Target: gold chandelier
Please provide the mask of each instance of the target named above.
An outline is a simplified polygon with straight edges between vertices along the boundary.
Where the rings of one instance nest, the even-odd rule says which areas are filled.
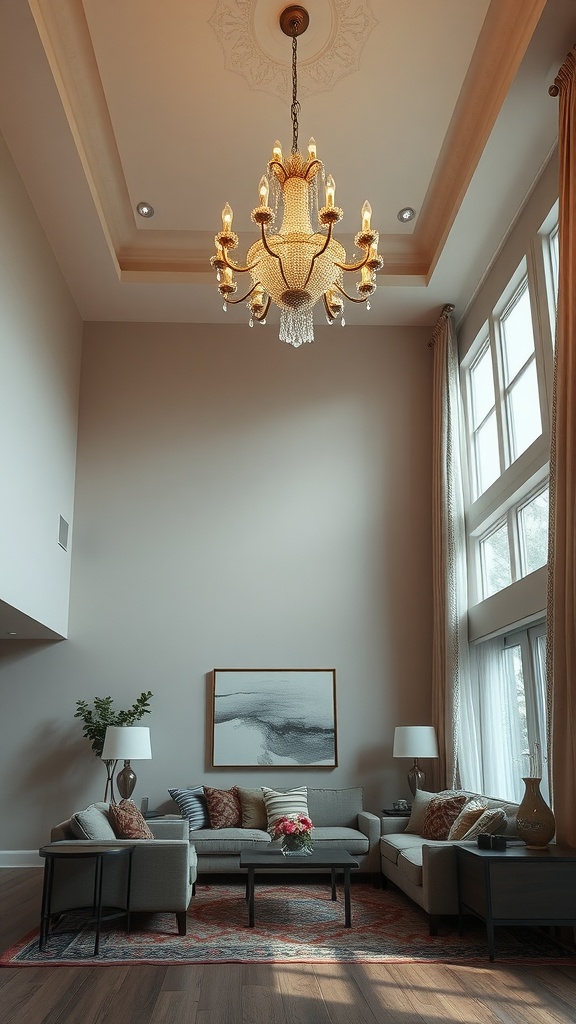
[[[267,175],[263,175],[259,184],[259,203],[252,212],[252,220],[261,228],[261,238],[249,248],[244,266],[230,260],[228,254],[238,246],[239,238],[232,230],[233,211],[227,202],[222,212],[222,229],[215,237],[216,253],[211,259],[211,265],[217,272],[218,287],[226,310],[228,304],[246,303],[250,311],[250,327],[256,321],[263,324],[272,300],[280,309],[280,339],[296,347],[314,339],[313,308],[322,298],[328,324],[339,318],[344,326],[344,299],[370,307],[369,299],[376,289],[375,275],[384,262],[378,251],[378,232],[371,227],[371,206],[366,200],[361,210],[362,227],[355,237],[355,246],[364,253],[356,262],[346,263],[346,250],[333,236],[333,226],[342,219],[343,211],[335,205],[335,186],[333,178],[325,175],[323,163],[317,158],[315,140],[311,137],[306,158],[298,151],[298,117],[300,106],[297,97],[297,38],[308,28],[309,16],[303,7],[292,5],[284,10],[279,18],[282,31],[292,37],[292,106],[293,142],[290,156],[284,159],[280,143],[275,141]],[[344,271],[361,273],[356,286],[357,296],[347,295],[342,286]],[[237,292],[236,273],[249,273],[252,281],[251,289],[240,298],[231,298]],[[318,176],[325,182],[325,205],[318,209]],[[272,229],[281,199],[283,208],[282,225],[276,234]],[[311,216],[316,216],[322,230],[313,232]]]

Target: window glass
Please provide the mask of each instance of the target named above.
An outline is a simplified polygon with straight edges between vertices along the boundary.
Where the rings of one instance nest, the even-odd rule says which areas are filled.
[[[511,454],[511,461],[517,459],[542,432],[542,425],[540,411],[537,374],[535,362],[533,358],[526,368],[516,380],[510,389],[507,396],[507,404],[509,416],[509,427]]]
[[[491,351],[487,344],[485,349],[471,368],[470,375],[472,410],[472,425],[474,429],[479,426],[494,406],[494,388]]]
[[[476,457],[477,493],[482,493],[500,476],[500,465],[496,417],[494,411],[484,423],[477,432],[475,440]]]
[[[529,750],[529,740],[525,689],[522,656],[522,649],[520,643],[509,646],[504,646],[502,653],[506,672],[514,679],[514,688],[516,699],[516,707],[509,708],[509,714],[518,716],[518,725],[521,742],[522,751]],[[519,769],[524,766],[518,765]]]
[[[482,569],[483,598],[485,598],[510,585],[512,581],[509,540],[507,523],[504,522],[480,542],[480,550]]]
[[[549,237],[551,262],[552,266],[552,273],[555,301],[557,306],[558,287],[559,267],[559,238],[558,225],[556,227]]]
[[[548,557],[548,533],[549,493],[547,488],[518,509],[518,528],[521,550],[522,575],[526,575],[545,565]]]
[[[504,346],[505,385],[509,384],[534,353],[534,343],[531,314],[529,292],[526,282],[503,315],[501,320]]]

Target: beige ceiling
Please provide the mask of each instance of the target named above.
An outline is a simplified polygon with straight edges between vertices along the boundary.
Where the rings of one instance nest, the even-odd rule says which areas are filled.
[[[224,201],[233,205],[242,258],[255,233],[249,217],[257,197],[257,185],[277,137],[290,149],[290,40],[279,30],[278,17],[286,3],[269,0],[0,0],[0,126],[84,319],[235,323],[248,319],[243,305],[224,315],[209,263]],[[546,92],[561,61],[576,40],[575,0],[339,0],[309,0],[310,26],[299,42],[300,149],[313,134],[326,169],[336,179],[337,201],[346,213],[337,236],[350,254],[363,200],[369,198],[385,264],[371,311],[350,309],[350,322],[377,324],[432,324],[445,301],[455,302],[461,314],[505,227],[514,216],[555,143],[558,104]],[[154,205],[155,218],[144,221],[134,210],[141,199]],[[396,212],[409,204],[418,212],[412,224],[400,225]]]

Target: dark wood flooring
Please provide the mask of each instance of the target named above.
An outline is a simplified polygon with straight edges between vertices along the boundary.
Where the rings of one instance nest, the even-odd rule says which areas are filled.
[[[510,967],[486,962],[486,966],[334,964],[156,966],[112,967],[0,968],[0,1021],[4,1024],[445,1024],[576,1024],[576,967]],[[0,949],[6,949],[39,923],[42,869],[4,869],[0,871]]]

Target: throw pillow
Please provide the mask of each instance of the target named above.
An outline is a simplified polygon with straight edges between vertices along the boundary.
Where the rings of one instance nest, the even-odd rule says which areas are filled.
[[[276,820],[285,815],[301,813],[308,816],[307,787],[304,786],[283,792],[276,791],[262,786],[262,793],[267,815],[267,829],[270,830]]]
[[[109,815],[117,838],[124,839],[153,839],[154,837],[141,812],[131,800],[124,799],[118,804],[110,804]]]
[[[486,809],[483,813],[462,837],[462,840],[468,840],[475,839],[482,833],[496,834],[501,827],[506,825],[507,817],[503,808],[499,807]]]
[[[190,831],[209,827],[209,821],[205,795],[203,786],[180,789],[176,788],[169,789],[168,792],[179,808],[182,817],[188,818]]]
[[[211,828],[215,829],[241,827],[241,807],[239,798],[235,787],[229,790],[221,790],[209,787],[203,787],[206,800]]]
[[[237,793],[240,799],[243,828],[255,829],[266,831],[267,827],[267,814],[261,789],[250,789],[237,787]]]
[[[436,795],[430,802],[425,815],[423,827],[421,834],[423,838],[436,841],[447,839],[451,827],[468,799],[468,794],[446,796]]]
[[[468,831],[487,808],[486,802],[477,798],[471,798],[466,803],[450,828],[448,835],[448,840],[461,840]]]
[[[99,841],[112,840],[116,838],[114,830],[110,822],[108,814],[109,809],[107,804],[92,804],[85,809],[75,813],[70,820],[70,829],[75,838],[83,840],[92,840]]]
[[[421,790],[417,790],[413,798],[410,818],[405,830],[407,833],[419,835],[421,834],[425,816],[429,803],[438,794]]]

